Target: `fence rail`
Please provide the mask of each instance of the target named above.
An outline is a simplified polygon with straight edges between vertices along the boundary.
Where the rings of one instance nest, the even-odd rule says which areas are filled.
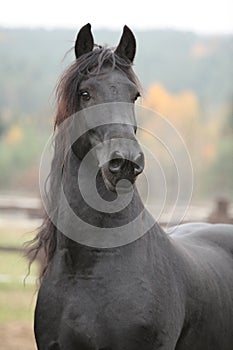
[[[188,213],[182,221],[182,223],[191,222],[201,222],[219,223],[217,222],[226,223],[233,223],[233,208],[227,200],[222,199],[216,201],[214,209],[213,210],[213,206],[191,206]],[[2,198],[0,195],[0,214],[8,214],[12,221],[15,217],[15,214],[26,215],[28,219],[40,219],[43,217],[44,213],[40,200],[36,198],[32,199],[24,198],[14,198],[6,197]],[[27,249],[26,247],[16,247],[7,245],[3,246],[0,245],[0,251],[5,252],[12,252],[26,255]],[[169,218],[169,208],[167,208],[167,212],[162,215],[158,221],[162,227],[166,227],[169,222],[169,226],[176,225],[178,221],[172,222]],[[44,263],[44,258],[43,254],[38,254],[37,260],[42,268]],[[156,213],[158,208],[154,207],[150,208],[152,215]],[[178,215],[181,220],[182,216]],[[179,209],[182,211],[182,208]]]

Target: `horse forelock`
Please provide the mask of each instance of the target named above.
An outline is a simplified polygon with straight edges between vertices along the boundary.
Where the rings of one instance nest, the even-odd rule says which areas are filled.
[[[56,91],[57,101],[57,112],[55,120],[55,128],[59,125],[66,119],[78,110],[78,103],[77,94],[81,81],[91,76],[95,76],[100,75],[103,67],[108,66],[111,72],[115,69],[122,71],[127,77],[141,89],[138,79],[132,69],[132,63],[122,58],[116,54],[112,48],[96,46],[94,50],[80,57],[70,66],[65,71],[58,82]]]

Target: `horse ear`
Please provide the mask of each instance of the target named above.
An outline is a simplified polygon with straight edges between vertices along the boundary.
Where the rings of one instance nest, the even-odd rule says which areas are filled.
[[[88,24],[87,24],[81,28],[77,36],[77,38],[75,44],[75,51],[76,59],[80,57],[80,56],[89,52],[93,50],[94,42],[94,40],[91,31],[91,26],[89,22]]]
[[[115,51],[116,54],[121,57],[125,59],[127,59],[132,63],[134,59],[136,50],[136,40],[131,30],[125,25],[123,31],[120,41]]]

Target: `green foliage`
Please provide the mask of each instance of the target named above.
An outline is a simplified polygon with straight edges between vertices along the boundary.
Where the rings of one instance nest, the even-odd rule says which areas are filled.
[[[151,83],[159,82],[171,92],[177,92],[183,90],[192,90],[198,97],[202,103],[219,104],[226,102],[232,95],[231,77],[233,72],[232,58],[233,54],[232,36],[209,37],[196,35],[188,32],[178,32],[169,30],[151,31],[136,32],[138,47],[135,65],[136,72],[138,73],[144,87],[148,87]],[[13,29],[0,29],[0,92],[0,108],[16,110],[18,114],[41,112],[53,99],[53,90],[57,80],[64,67],[74,59],[73,49],[66,57],[65,53],[72,49],[76,34],[73,30]],[[96,30],[94,34],[97,42],[101,44],[106,43],[110,45],[116,45],[119,39],[119,32],[104,30]]]
[[[39,162],[43,147],[47,139],[48,133],[42,133],[40,129],[34,125],[30,123],[24,122],[20,122],[20,130],[22,130],[22,138],[14,143],[7,140],[7,136],[5,133],[4,137],[0,138],[0,188],[4,189],[6,185],[10,185],[10,184],[14,178],[17,182],[17,176],[21,175],[24,171],[34,164],[38,164]]]
[[[211,165],[208,171],[207,175],[208,181],[206,185],[206,188],[209,193],[213,192],[216,196],[227,197],[233,200],[233,107],[226,119],[221,132],[220,137],[218,149],[217,156],[215,160]]]
[[[51,105],[54,101],[54,88],[59,77],[63,70],[74,58],[73,48],[76,32],[72,30],[16,29],[10,29],[0,28],[0,160],[0,190],[8,186],[34,164],[38,164],[43,146],[52,127],[48,124],[52,119]],[[172,94],[178,94],[183,91],[190,91],[197,99],[200,110],[200,116],[201,122],[206,119],[215,119],[217,112],[228,105],[233,93],[232,79],[233,73],[232,57],[233,53],[232,36],[203,36],[194,34],[190,32],[181,32],[169,30],[152,30],[150,31],[136,31],[138,47],[135,65],[135,70],[145,88],[155,83],[159,83]],[[204,182],[205,192],[209,193],[221,188],[232,188],[231,178],[232,174],[232,143],[222,132],[216,161],[211,166]],[[101,44],[116,45],[119,39],[119,31],[101,30],[94,30],[95,42]],[[22,129],[23,135],[21,142],[10,144],[6,142],[6,136],[14,123]],[[192,135],[195,143],[202,135]],[[29,122],[25,121],[24,115],[29,116]],[[205,169],[210,165],[206,162]],[[195,171],[198,165],[194,163]],[[71,48],[71,53],[66,54]]]

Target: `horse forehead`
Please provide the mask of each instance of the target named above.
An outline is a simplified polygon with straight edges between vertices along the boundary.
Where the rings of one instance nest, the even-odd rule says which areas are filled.
[[[91,77],[84,82],[83,85],[89,85],[93,88],[99,88],[106,89],[110,92],[115,93],[121,89],[121,90],[125,89],[136,89],[136,85],[128,78],[126,74],[117,71],[114,71],[110,72],[103,72],[102,74]]]
[[[116,70],[111,73],[107,74],[106,75],[106,80],[105,78],[106,83],[112,87],[113,88],[119,86],[129,86],[129,87],[134,85],[127,76],[127,75],[123,73]]]

